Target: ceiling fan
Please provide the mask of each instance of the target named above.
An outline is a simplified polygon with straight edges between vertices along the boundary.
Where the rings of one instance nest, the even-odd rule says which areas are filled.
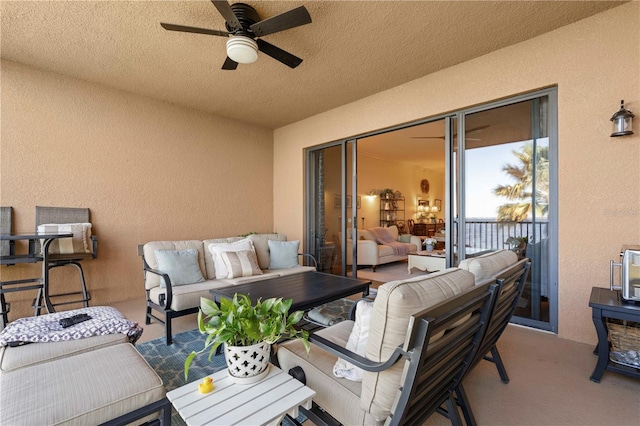
[[[228,37],[227,46],[227,57],[222,67],[223,70],[235,70],[239,63],[246,64],[256,62],[258,55],[258,50],[268,55],[291,68],[296,68],[303,60],[257,37],[261,37],[278,32],[311,23],[311,18],[305,7],[301,6],[267,19],[261,20],[253,7],[243,3],[235,3],[231,5],[225,0],[211,0],[214,5],[225,20],[226,31],[208,29],[165,23],[159,24],[166,30]]]
[[[483,125],[485,126],[481,126],[471,129],[465,131],[465,134],[468,134],[478,132],[490,127],[489,125]],[[411,137],[411,139],[440,139],[444,140],[445,136],[443,135],[441,136],[419,136]],[[466,137],[466,140],[473,141],[479,141],[482,139],[476,138],[470,138]],[[454,138],[458,135],[454,133]]]

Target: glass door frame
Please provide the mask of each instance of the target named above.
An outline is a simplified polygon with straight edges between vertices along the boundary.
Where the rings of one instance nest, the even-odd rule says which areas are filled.
[[[511,322],[557,332],[558,326],[558,142],[557,86],[543,89],[468,108],[452,113],[444,114],[367,133],[341,140],[306,148],[305,199],[305,220],[308,228],[306,233],[305,246],[307,252],[313,252],[315,224],[313,214],[315,210],[313,203],[316,197],[313,185],[316,172],[313,168],[313,155],[317,150],[340,146],[342,151],[341,192],[341,217],[340,230],[346,241],[348,220],[346,202],[348,182],[351,182],[351,194],[357,194],[357,143],[359,139],[439,120],[445,120],[446,163],[445,184],[446,227],[451,230],[455,224],[456,190],[460,200],[465,200],[465,162],[464,155],[457,155],[457,164],[453,164],[454,156],[454,136],[457,132],[458,153],[465,152],[465,120],[467,115],[545,96],[549,98],[547,115],[549,140],[549,242],[547,255],[549,287],[549,326],[542,326],[540,321],[514,316]],[[450,248],[454,247],[454,233],[458,247],[464,247],[466,239],[466,231],[463,223],[457,223],[457,233],[446,232],[445,247],[447,252],[446,267],[454,266],[454,253]],[[356,197],[352,197],[351,222],[352,241],[356,241],[357,223]],[[357,244],[353,244],[353,262],[351,276],[357,277]],[[341,244],[342,262],[343,276],[347,266],[347,244]],[[351,148],[351,176],[347,176],[347,151]],[[459,217],[464,218],[464,203],[457,203]],[[458,261],[464,260],[464,249],[459,255]]]

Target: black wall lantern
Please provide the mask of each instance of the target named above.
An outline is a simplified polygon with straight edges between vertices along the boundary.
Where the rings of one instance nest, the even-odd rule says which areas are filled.
[[[624,100],[622,100],[620,109],[609,119],[613,122],[613,132],[610,137],[614,137],[630,135],[634,133],[632,130],[632,119],[635,115],[630,111],[624,108]]]

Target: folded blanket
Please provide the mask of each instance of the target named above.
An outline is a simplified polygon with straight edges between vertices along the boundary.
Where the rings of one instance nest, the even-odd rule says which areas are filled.
[[[337,316],[327,309],[319,306],[308,311],[307,315],[310,320],[317,323],[327,326],[333,325],[340,322],[346,320],[342,316]]]
[[[376,241],[380,244],[387,245],[391,247],[395,256],[400,256],[407,255],[410,250],[410,246],[406,243],[395,241],[387,229],[382,227],[375,227],[368,230],[374,237]]]
[[[64,341],[73,340],[94,336],[119,333],[126,334],[131,342],[135,343],[141,335],[143,330],[137,323],[126,319],[119,311],[114,308],[105,306],[98,306],[31,317],[21,318],[11,322],[0,332],[0,346],[6,346],[11,342],[23,342],[27,343]],[[92,318],[64,329],[59,321],[79,314],[87,314]]]

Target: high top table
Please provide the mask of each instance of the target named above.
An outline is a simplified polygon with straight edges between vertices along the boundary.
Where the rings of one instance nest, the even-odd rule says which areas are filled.
[[[287,275],[259,281],[210,290],[215,302],[219,303],[222,298],[232,299],[236,293],[247,295],[254,304],[257,299],[277,298],[292,299],[291,311],[301,310],[306,311],[318,306],[341,298],[360,293],[365,297],[369,294],[370,281],[345,277],[318,272],[310,271],[304,273]]]
[[[49,272],[47,266],[49,253],[48,252],[49,246],[55,239],[73,237],[72,233],[22,233],[20,234],[0,234],[0,240],[17,241],[28,241],[28,253],[24,254],[11,253],[7,255],[0,256],[0,265],[12,265],[26,263],[32,263],[43,262],[42,275],[38,277],[18,280],[0,281],[0,329],[4,328],[8,321],[8,314],[9,310],[4,295],[7,293],[30,290],[39,290],[34,305],[35,315],[39,315],[41,307],[41,303],[43,299],[46,308],[49,313],[54,312],[54,310],[49,299]],[[41,240],[42,254],[35,252],[35,246],[36,240]]]

